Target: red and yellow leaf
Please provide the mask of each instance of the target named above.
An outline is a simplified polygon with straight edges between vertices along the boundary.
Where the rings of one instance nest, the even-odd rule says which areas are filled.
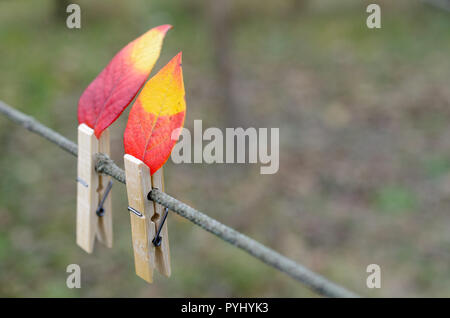
[[[161,25],[150,30],[138,38],[131,42],[115,55],[108,65],[102,71],[91,83],[83,93],[79,101],[78,108],[78,120],[80,124],[84,123],[93,129],[98,139],[102,132],[116,120],[133,99],[148,77],[160,54],[163,40],[166,33],[171,27],[170,25]]]
[[[176,56],[152,78],[147,82],[135,102],[131,110],[124,136],[124,143],[125,153],[129,154],[143,161],[150,169],[152,175],[166,162],[177,140],[184,123],[186,109],[185,96],[181,62],[181,52]],[[179,127],[180,129],[175,132],[179,135],[172,136],[172,132]]]

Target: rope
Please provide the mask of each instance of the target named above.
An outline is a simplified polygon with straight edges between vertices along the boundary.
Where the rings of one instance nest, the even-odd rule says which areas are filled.
[[[159,190],[155,189],[150,192],[150,199],[167,208],[230,244],[243,250],[252,256],[269,265],[285,273],[308,287],[312,290],[321,295],[328,297],[358,297],[357,295],[342,287],[332,282],[320,275],[301,265],[247,236],[229,227]],[[14,122],[43,137],[75,156],[77,156],[78,150],[76,144],[49,128],[45,126],[33,118],[28,116],[0,101],[0,112],[10,119]],[[125,172],[120,168],[105,154],[97,153],[96,171],[100,173],[106,174],[125,184]]]

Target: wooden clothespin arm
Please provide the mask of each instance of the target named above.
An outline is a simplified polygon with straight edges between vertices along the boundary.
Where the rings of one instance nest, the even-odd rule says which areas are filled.
[[[159,272],[166,277],[170,277],[171,273],[170,256],[169,244],[168,231],[168,227],[167,222],[165,218],[166,209],[162,206],[155,202],[153,202],[156,215],[158,216],[155,221],[156,228],[160,235],[160,245],[155,249],[156,266]],[[155,172],[151,178],[153,187],[164,191],[164,178],[163,167]]]
[[[78,128],[78,151],[77,174],[77,226],[76,236],[77,244],[88,253],[92,253],[96,235],[100,241],[108,247],[112,247],[112,218],[111,195],[105,196],[110,177],[98,174],[95,170],[95,153],[102,152],[108,154],[110,153],[109,144],[109,134],[108,129],[104,131],[99,140],[95,137],[93,129],[84,124],[80,124]],[[101,213],[97,213],[100,201],[103,201],[102,209]]]
[[[166,223],[161,229],[161,245],[157,246],[153,243],[162,218],[161,210],[158,206],[158,212],[156,211],[154,203],[147,198],[148,193],[152,190],[152,179],[150,175],[150,169],[140,160],[126,153],[124,157],[127,190],[131,222],[132,240],[134,254],[136,274],[151,284],[153,280],[153,271],[155,267],[165,276],[170,276],[170,259],[168,246],[167,227]]]
[[[96,236],[100,243],[112,249],[113,241],[113,232],[112,198],[111,192],[112,182],[112,177],[98,173],[99,181],[98,196],[99,200],[97,207],[96,213],[99,217],[96,219],[98,220],[96,232]],[[110,136],[109,129],[105,129],[99,139],[99,145],[98,152],[103,153],[110,156]]]

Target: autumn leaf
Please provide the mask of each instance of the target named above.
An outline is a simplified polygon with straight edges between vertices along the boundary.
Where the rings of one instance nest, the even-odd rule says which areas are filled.
[[[78,108],[78,118],[79,124],[84,123],[93,129],[97,138],[99,138],[102,132],[116,120],[133,99],[148,77],[160,54],[163,40],[166,33],[173,26],[167,25],[161,25],[150,30],[138,38],[131,42],[115,55],[108,65],[102,71],[91,83],[83,93],[79,101]]]
[[[124,136],[124,143],[125,153],[129,154],[143,161],[150,169],[152,175],[167,161],[180,133],[181,129],[175,130],[183,127],[186,109],[184,85],[182,72],[181,61],[181,52],[176,56],[152,78],[146,83],[133,106],[130,113]],[[174,136],[171,133],[175,131]]]

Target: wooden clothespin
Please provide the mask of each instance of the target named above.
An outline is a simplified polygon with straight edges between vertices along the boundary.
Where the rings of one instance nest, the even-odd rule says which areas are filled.
[[[157,268],[162,275],[171,276],[168,234],[166,219],[168,210],[156,203],[149,201],[147,196],[154,187],[164,191],[163,166],[169,157],[178,137],[184,122],[186,106],[184,96],[184,87],[181,64],[181,53],[179,53],[151,79],[144,86],[131,109],[124,137],[126,184],[131,215],[132,237],[135,261],[136,274],[150,283],[153,278],[153,269]]]
[[[167,224],[163,215],[163,207],[150,201],[147,197],[153,187],[159,187],[162,191],[163,187],[163,176],[162,168],[157,171],[153,176],[150,176],[150,170],[145,163],[131,155],[125,153],[124,160],[129,208],[131,219],[132,242],[134,253],[136,275],[150,283],[153,281],[153,271],[155,267],[163,275],[169,277],[171,273]],[[157,232],[161,237],[157,237]]]
[[[95,237],[103,244],[111,248],[113,241],[112,216],[111,195],[109,194],[112,184],[111,177],[99,174],[95,170],[95,154],[101,152],[110,155],[110,139],[108,129],[104,130],[98,140],[93,130],[85,124],[79,124],[78,131],[77,194],[77,229],[76,236],[77,244],[87,252],[92,253],[94,246]]]

